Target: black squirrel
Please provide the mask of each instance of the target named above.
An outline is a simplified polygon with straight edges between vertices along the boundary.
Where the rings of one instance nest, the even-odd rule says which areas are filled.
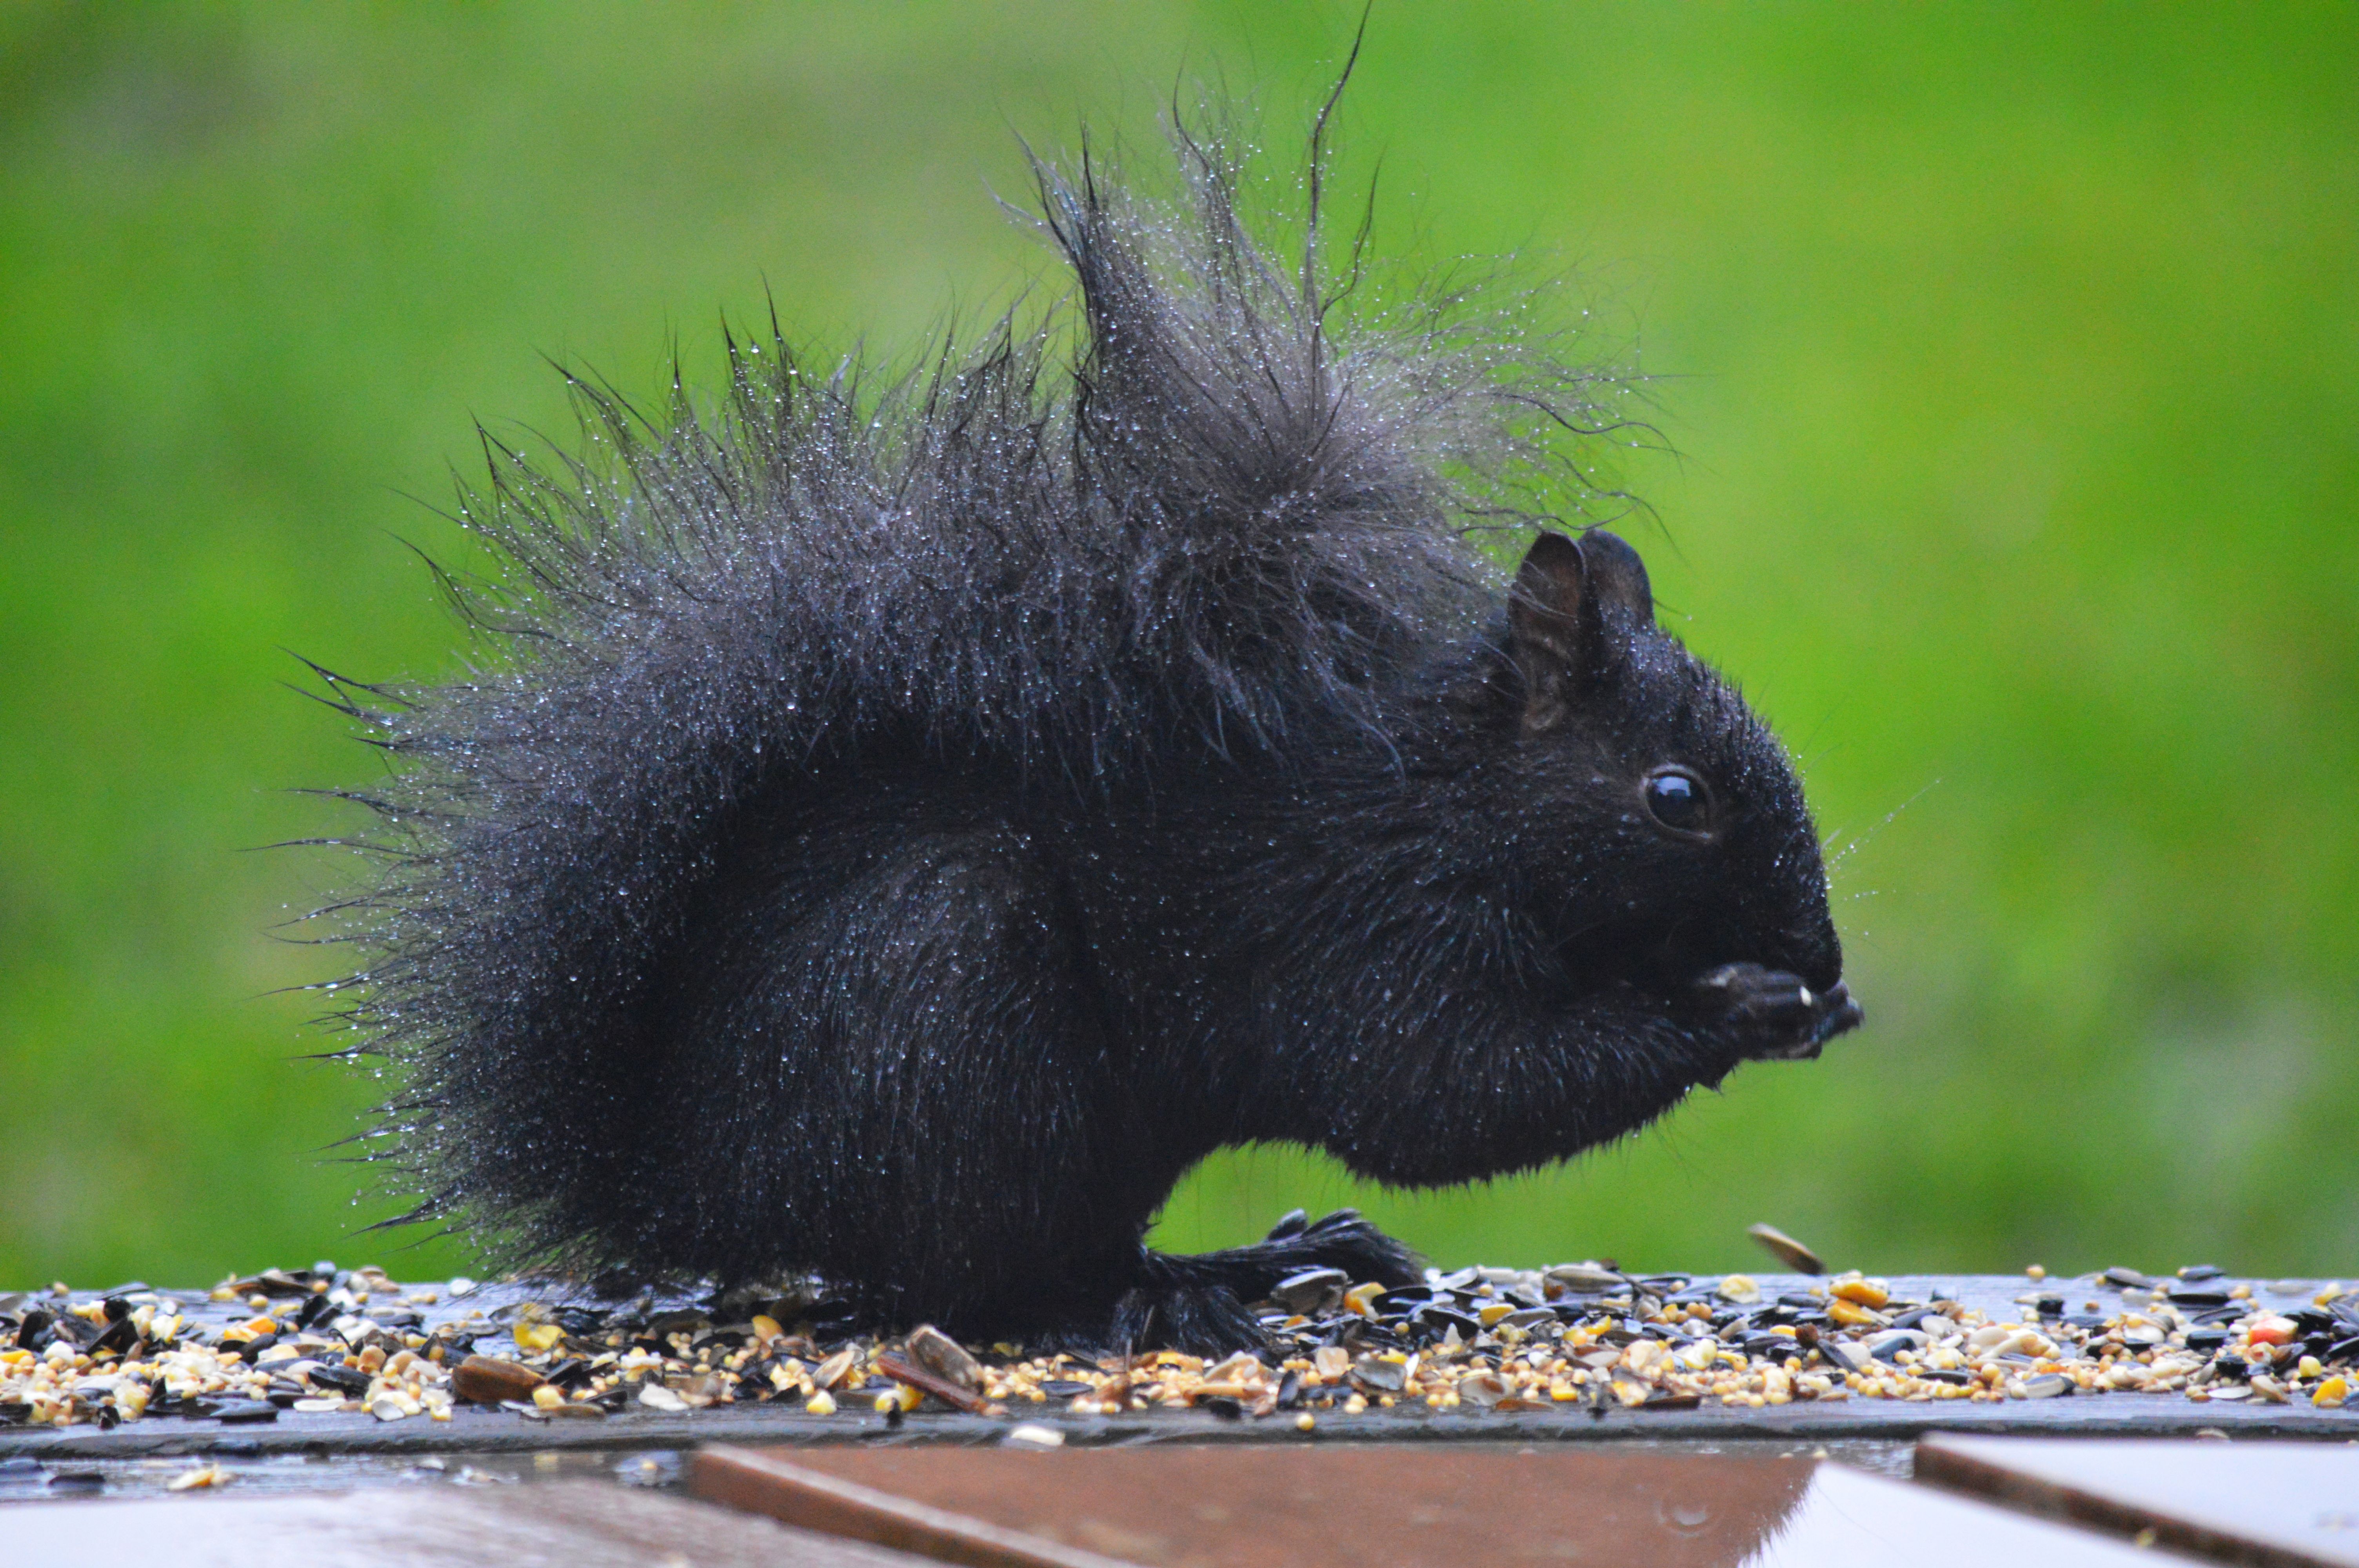
[[[1844,985],[1818,839],[1787,753],[1733,689],[1657,622],[1639,556],[1604,529],[1539,531],[1510,579],[1488,563],[1477,531],[1536,521],[1507,505],[1560,436],[1610,425],[1609,380],[1560,362],[1547,334],[1493,327],[1443,297],[1339,321],[1360,262],[1321,258],[1316,135],[1300,254],[1282,261],[1239,220],[1240,166],[1215,139],[1176,135],[1185,199],[1166,208],[1128,196],[1099,160],[1038,168],[1044,228],[1074,273],[1079,312],[995,331],[880,388],[854,363],[813,374],[779,335],[728,341],[725,402],[645,421],[613,392],[577,381],[592,453],[549,464],[487,441],[492,483],[460,504],[497,565],[447,584],[498,652],[450,685],[369,687],[324,671],[333,699],[397,759],[385,788],[353,794],[385,819],[385,871],[348,935],[375,950],[343,1011],[407,1084],[373,1132],[422,1217],[468,1224],[504,1260],[585,1279],[825,1279],[878,1325],[929,1319],[969,1337],[1223,1350],[1261,1342],[1251,1303],[1307,1266],[1403,1283],[1417,1260],[1351,1212],[1205,1257],[1158,1255],[1142,1238],[1178,1178],[1215,1149],[1260,1140],[1304,1143],[1386,1184],[1443,1184],[1542,1165],[1636,1129],[1746,1060],[1808,1056],[1862,1017]]]

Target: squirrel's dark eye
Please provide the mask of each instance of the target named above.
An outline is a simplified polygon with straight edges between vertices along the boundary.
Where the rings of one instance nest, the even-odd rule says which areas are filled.
[[[1712,828],[1711,797],[1701,779],[1683,768],[1664,767],[1648,775],[1644,785],[1647,806],[1658,824],[1678,835],[1700,838],[1708,836]]]

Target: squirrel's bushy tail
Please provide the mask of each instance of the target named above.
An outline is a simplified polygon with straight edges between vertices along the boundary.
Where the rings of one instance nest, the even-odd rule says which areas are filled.
[[[1464,533],[1501,506],[1497,478],[1545,450],[1544,432],[1611,427],[1611,378],[1559,362],[1553,340],[1432,295],[1371,308],[1340,304],[1360,265],[1321,265],[1315,199],[1295,262],[1257,244],[1239,217],[1240,168],[1221,140],[1177,135],[1184,199],[1163,206],[1133,198],[1096,158],[1038,171],[1044,225],[1078,282],[1079,311],[1003,320],[975,346],[890,378],[849,361],[815,373],[777,333],[729,342],[727,396],[708,413],[678,390],[659,419],[578,380],[588,449],[541,462],[486,439],[489,488],[462,492],[461,520],[490,546],[485,575],[445,579],[487,650],[464,676],[436,687],[367,687],[329,676],[332,692],[396,760],[389,784],[360,798],[384,819],[382,880],[339,912],[371,956],[344,1016],[407,1083],[369,1143],[418,1197],[414,1217],[467,1217],[519,1260],[584,1269],[626,1260],[581,1221],[610,1168],[607,1132],[664,1069],[638,1015],[659,968],[678,976],[686,907],[735,847],[746,803],[870,752],[988,759],[1051,789],[1103,790],[1180,760],[1282,747],[1308,714],[1379,721],[1368,694],[1405,658],[1462,628],[1490,569]]]

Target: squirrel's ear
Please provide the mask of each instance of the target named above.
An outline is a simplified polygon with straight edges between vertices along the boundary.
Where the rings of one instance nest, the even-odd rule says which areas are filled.
[[[1654,619],[1650,584],[1643,561],[1635,549],[1617,535],[1603,528],[1590,528],[1582,535],[1578,545],[1591,590],[1600,601],[1617,605],[1629,615],[1633,622],[1642,626]]]
[[[1565,715],[1588,661],[1585,651],[1592,639],[1586,623],[1594,620],[1582,553],[1571,538],[1550,531],[1538,534],[1518,569],[1509,602],[1510,653],[1524,679],[1523,729],[1534,734],[1553,728]]]
[[[1536,734],[1555,727],[1578,699],[1585,684],[1604,669],[1613,651],[1606,624],[1609,607],[1642,623],[1652,619],[1651,591],[1642,561],[1627,543],[1602,529],[1591,529],[1579,541],[1553,532],[1539,533],[1518,570],[1509,606],[1511,654],[1524,679],[1524,731]]]

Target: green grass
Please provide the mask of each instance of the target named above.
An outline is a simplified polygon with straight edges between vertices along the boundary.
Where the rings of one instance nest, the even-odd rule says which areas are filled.
[[[1631,460],[1662,528],[1640,540],[1690,640],[1741,677],[1807,760],[1870,1027],[1809,1067],[1750,1068],[1647,1135],[1558,1171],[1464,1193],[1377,1195],[1290,1151],[1219,1160],[1175,1196],[1161,1235],[1179,1246],[1236,1240],[1294,1203],[1360,1202],[1439,1258],[1715,1267],[1747,1261],[1743,1225],[1768,1217],[1846,1262],[1946,1270],[2209,1261],[2266,1272],[2359,1271],[2359,35],[2339,7],[1533,5],[1387,0],[1346,107],[1347,174],[1382,164],[1379,243],[1430,261],[1510,250],[1586,279],[1611,321],[1636,324],[1674,457]],[[552,353],[652,387],[671,341],[709,368],[721,312],[753,313],[767,287],[798,331],[894,346],[1043,274],[1045,259],[988,200],[1024,189],[1014,135],[1066,145],[1082,117],[1145,133],[1175,79],[1215,68],[1259,93],[1282,147],[1346,42],[1355,14],[1337,5],[94,5],[50,1],[0,10],[0,1279],[186,1280],[324,1253],[420,1271],[462,1266],[462,1248],[352,1236],[358,1173],[319,1158],[381,1085],[293,1058],[322,1045],[285,986],[325,976],[333,961],[267,934],[348,873],[330,861],[246,849],[322,826],[287,786],[361,781],[373,764],[333,719],[283,691],[289,647],[366,676],[451,670],[461,642],[399,538],[448,547],[446,466],[473,462],[471,427],[563,428]]]

